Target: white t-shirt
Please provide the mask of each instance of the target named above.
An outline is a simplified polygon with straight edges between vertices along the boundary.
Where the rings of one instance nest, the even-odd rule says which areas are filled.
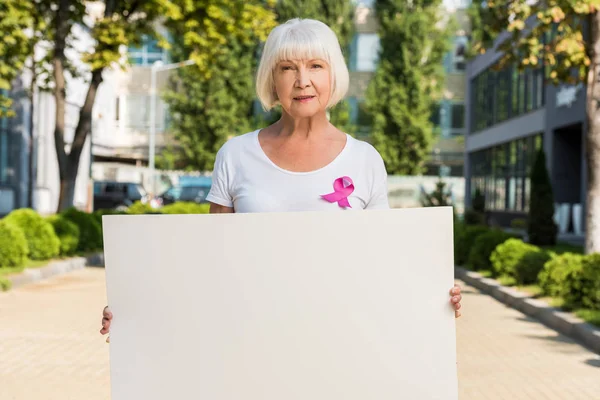
[[[231,139],[218,151],[214,168],[211,191],[207,197],[207,201],[228,207],[233,207],[236,213],[261,212],[280,212],[340,210],[389,209],[387,190],[387,173],[382,158],[373,146],[365,142],[357,140],[348,135],[346,145],[338,156],[325,167],[309,172],[292,172],[279,167],[268,158],[261,147],[258,137],[260,129]],[[344,202],[333,199],[327,200],[321,196],[338,192],[347,199],[351,207],[343,206]],[[351,181],[345,180],[340,191],[339,178],[349,177]],[[338,190],[334,190],[334,183],[338,179]],[[347,186],[353,184],[354,190]]]

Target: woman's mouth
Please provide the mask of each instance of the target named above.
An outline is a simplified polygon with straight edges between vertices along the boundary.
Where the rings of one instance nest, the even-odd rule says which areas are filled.
[[[317,96],[296,96],[298,97],[294,97],[294,100],[298,101],[302,103],[308,102],[312,100],[312,99],[316,97]]]

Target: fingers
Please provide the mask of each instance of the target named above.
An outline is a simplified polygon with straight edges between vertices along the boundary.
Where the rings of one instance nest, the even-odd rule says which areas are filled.
[[[461,287],[459,285],[455,284],[453,288],[450,291],[450,295],[460,295],[461,291]]]
[[[109,333],[110,329],[111,321],[113,317],[112,313],[108,307],[109,306],[106,306],[103,311],[102,328],[99,332],[103,335]]]
[[[103,318],[102,321],[102,328],[100,331],[101,334],[105,334],[109,332],[110,330],[110,320],[107,318]]]
[[[459,318],[461,315],[460,311],[455,311],[455,318]]]

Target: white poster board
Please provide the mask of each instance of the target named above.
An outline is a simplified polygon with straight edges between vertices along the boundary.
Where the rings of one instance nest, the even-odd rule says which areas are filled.
[[[456,400],[457,394],[455,321],[449,293],[453,283],[453,244],[451,207],[376,211],[197,215],[103,216],[108,303],[114,315],[111,330],[110,353],[112,400],[400,400]]]

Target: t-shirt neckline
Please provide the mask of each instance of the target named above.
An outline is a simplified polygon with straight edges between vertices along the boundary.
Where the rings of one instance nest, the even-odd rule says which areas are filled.
[[[264,151],[260,143],[259,138],[259,134],[262,129],[257,129],[253,134],[255,143],[261,156],[273,167],[281,172],[292,175],[309,175],[318,173],[326,169],[331,167],[337,163],[347,153],[349,148],[351,144],[352,137],[346,133],[346,142],[340,153],[334,158],[331,162],[324,166],[315,170],[310,171],[302,172],[291,171],[283,168],[274,163],[267,155]]]

